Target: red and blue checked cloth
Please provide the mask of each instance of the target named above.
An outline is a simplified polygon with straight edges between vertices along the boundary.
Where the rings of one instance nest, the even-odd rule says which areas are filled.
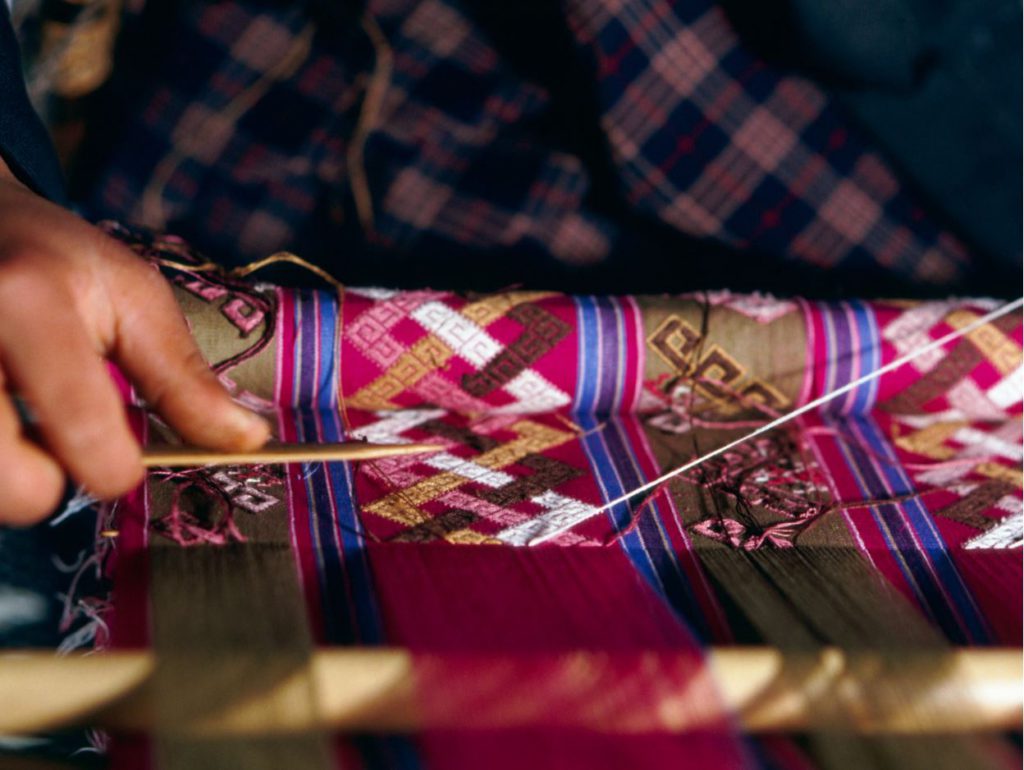
[[[738,38],[724,12],[712,1],[574,0],[538,19],[561,30],[516,43],[497,45],[480,12],[453,0],[369,0],[363,12],[328,21],[305,5],[226,0],[193,4],[163,19],[161,41],[132,14],[126,21],[125,49],[111,93],[116,97],[90,160],[101,170],[86,199],[91,213],[176,230],[219,258],[249,260],[285,247],[326,263],[347,280],[394,282],[394,267],[419,270],[435,283],[457,281],[477,289],[496,281],[545,283],[544,273],[581,265],[622,264],[627,282],[642,256],[677,289],[692,287],[710,252],[748,255],[725,280],[734,287],[746,271],[800,264],[830,269],[835,285],[860,286],[887,274],[914,283],[950,286],[970,269],[961,243],[928,218],[922,205],[822,89],[759,58]],[[566,73],[538,74],[519,60],[537,59]],[[472,280],[457,272],[460,265],[474,266]],[[519,21],[528,30],[531,11]]]

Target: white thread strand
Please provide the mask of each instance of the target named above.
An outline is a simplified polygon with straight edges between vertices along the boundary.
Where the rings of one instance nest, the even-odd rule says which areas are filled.
[[[1024,307],[1023,296],[977,319],[963,327],[904,355],[883,366],[768,423],[737,439],[665,473],[657,478],[595,509],[592,515],[597,515],[652,489],[754,438],[772,430],[841,396],[860,386],[902,366],[918,357],[944,346],[950,342],[963,337],[1001,317]],[[540,535],[530,540],[527,545],[537,545],[560,533],[552,532]]]

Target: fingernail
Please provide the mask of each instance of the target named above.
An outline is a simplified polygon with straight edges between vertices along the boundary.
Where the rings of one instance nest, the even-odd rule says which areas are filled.
[[[269,423],[261,416],[249,410],[242,407],[237,407],[234,411],[234,421],[240,431],[250,435],[258,431],[264,434],[269,433],[270,427]]]

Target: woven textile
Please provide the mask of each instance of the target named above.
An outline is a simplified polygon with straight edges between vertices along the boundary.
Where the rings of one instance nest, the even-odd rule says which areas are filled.
[[[271,615],[279,587],[297,577],[313,645],[395,645],[426,653],[560,656],[579,649],[603,651],[634,689],[570,708],[558,689],[515,705],[478,704],[479,724],[397,737],[340,737],[327,744],[327,765],[375,767],[652,767],[656,766],[799,767],[891,767],[863,745],[840,761],[829,753],[837,744],[740,735],[710,690],[689,689],[691,706],[708,712],[712,730],[674,735],[670,695],[698,669],[706,644],[867,647],[1021,644],[1021,499],[1022,323],[1007,316],[838,399],[830,407],[709,461],[668,486],[605,510],[606,503],[683,462],[967,323],[995,306],[987,300],[816,303],[723,293],[678,297],[574,297],[544,292],[478,296],[352,288],[337,293],[252,286],[193,269],[169,273],[197,340],[237,397],[276,416],[277,434],[288,442],[430,442],[438,453],[351,464],[155,471],[113,514],[120,535],[106,565],[114,579],[109,644],[175,654],[188,619],[172,608],[181,594],[203,596],[199,616],[221,605],[200,576],[217,559],[263,554],[254,578],[268,593],[245,612]],[[1011,766],[1015,752],[995,738],[948,748],[939,766]],[[422,708],[472,696],[475,680],[501,674],[477,669],[426,687]],[[183,242],[172,238],[147,239],[110,227],[149,259],[199,264]],[[115,764],[137,767],[155,750],[165,767],[178,767],[168,746],[120,739],[112,747]],[[646,678],[628,655],[677,654],[688,665]],[[934,766],[935,738],[919,754],[893,753],[904,766]],[[165,441],[161,425],[138,418],[135,426],[150,443]],[[588,717],[601,729],[579,729]],[[245,636],[228,635],[242,651]]]
[[[335,25],[310,16],[306,5],[232,1],[188,5],[177,15],[159,17],[162,44],[149,44],[155,30],[127,21],[125,35],[148,42],[129,47],[113,91],[120,96],[90,153],[102,159],[102,172],[86,200],[92,213],[183,233],[221,259],[255,259],[282,247],[327,261],[345,253],[338,275],[379,270],[358,256],[368,245],[379,258],[414,254],[410,268],[429,258],[435,279],[464,257],[472,264],[487,256],[493,281],[521,281],[523,259],[552,275],[559,265],[587,265],[651,252],[679,278],[702,268],[703,243],[752,255],[766,265],[796,263],[833,269],[830,280],[857,282],[898,277],[922,284],[951,285],[968,269],[968,256],[956,239],[929,219],[922,204],[820,88],[756,57],[737,36],[722,9],[712,2],[614,2],[579,0],[539,16],[551,72],[567,72],[564,82],[522,63],[537,56],[524,39],[511,46],[515,57],[493,41],[503,31],[479,18],[488,16],[453,0],[370,0],[364,14]]]

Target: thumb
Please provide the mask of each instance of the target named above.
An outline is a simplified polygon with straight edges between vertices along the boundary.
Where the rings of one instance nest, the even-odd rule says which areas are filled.
[[[234,402],[210,369],[192,338],[170,288],[160,275],[138,261],[134,255],[124,253],[108,275],[108,294],[114,299],[114,336],[111,354],[147,402],[188,442],[215,449],[243,451],[260,447],[269,437],[269,426],[264,419]]]

